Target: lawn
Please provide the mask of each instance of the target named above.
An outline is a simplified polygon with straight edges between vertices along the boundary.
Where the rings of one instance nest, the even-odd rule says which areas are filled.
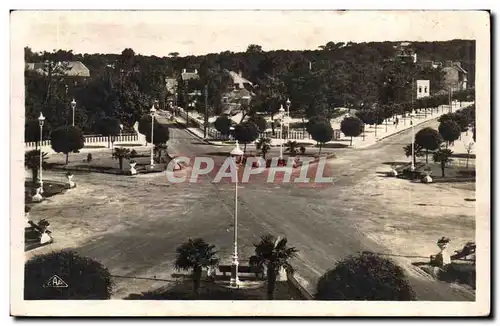
[[[87,155],[83,154],[71,154],[69,163],[66,166],[63,155],[56,155],[47,160],[47,169],[53,169],[71,171],[80,171],[104,173],[122,175],[126,175],[130,174],[130,161],[133,160],[138,164],[134,167],[138,173],[144,173],[161,172],[165,170],[170,159],[166,154],[162,154],[162,163],[156,162],[153,168],[150,167],[150,150],[145,148],[136,150],[136,154],[130,159],[123,159],[122,169],[120,169],[119,160],[112,158],[111,151],[104,151],[93,153],[91,162],[87,162]]]

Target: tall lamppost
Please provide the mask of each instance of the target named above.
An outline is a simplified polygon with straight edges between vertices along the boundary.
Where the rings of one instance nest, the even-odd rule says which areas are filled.
[[[43,126],[45,118],[41,112],[40,115],[38,119],[40,128],[40,144],[39,149],[40,147],[39,154],[39,179],[40,189],[40,193],[43,193],[43,177],[42,173],[43,163],[42,146],[43,136]]]
[[[123,126],[124,128],[123,124],[121,124],[119,125],[120,129],[120,138],[121,138],[123,130]]]
[[[281,105],[279,110],[280,120],[280,136],[281,140],[280,145],[280,161],[283,157],[283,144],[284,140],[283,133],[283,121],[284,115],[285,109],[284,111],[283,105]]]
[[[153,105],[151,109],[150,108],[151,120],[151,152],[150,165],[152,169],[154,166],[154,157],[153,159],[154,151],[154,142],[153,138],[154,122],[154,118],[156,110],[153,103]]]
[[[290,121],[290,110],[291,102],[289,98],[288,98],[286,102],[287,110],[286,124],[287,128],[286,130],[287,132],[287,138],[289,137],[290,133],[290,127],[289,129]]]
[[[238,269],[239,264],[238,257],[237,241],[238,211],[238,165],[244,153],[240,148],[237,140],[236,142],[236,146],[230,153],[231,156],[236,166],[235,196],[235,200],[234,223],[233,246],[232,265],[231,272],[230,287],[236,288],[239,286]]]
[[[412,127],[412,141],[411,146],[412,144],[411,167],[411,171],[414,171],[415,169],[414,161],[415,151],[414,147],[416,146],[414,145],[415,141],[414,128],[413,118],[415,115],[413,108],[412,107],[412,111],[410,115],[410,123]]]
[[[70,104],[71,104],[72,112],[72,125],[75,126],[75,113],[76,103],[75,99],[73,99]]]

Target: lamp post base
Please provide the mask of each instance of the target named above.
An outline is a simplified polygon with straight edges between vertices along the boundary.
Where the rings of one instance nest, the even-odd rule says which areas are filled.
[[[238,268],[239,264],[237,255],[234,255],[232,259],[231,272],[230,287],[234,288],[238,288],[239,287]]]

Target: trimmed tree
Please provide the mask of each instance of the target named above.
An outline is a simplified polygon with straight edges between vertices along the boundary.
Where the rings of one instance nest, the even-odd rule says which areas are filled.
[[[82,132],[78,127],[74,126],[61,126],[53,131],[51,134],[51,145],[53,150],[58,153],[64,153],[66,156],[66,164],[68,164],[69,157],[69,153],[79,150],[84,147],[84,136]]]
[[[153,132],[153,141],[154,145],[164,144],[168,142],[169,138],[169,130],[168,126],[159,123],[155,121]],[[149,133],[145,135],[146,141],[150,143],[151,143],[151,130]]]
[[[225,116],[220,116],[215,120],[214,125],[215,129],[225,136],[229,135],[230,131],[230,127],[232,126],[232,121],[229,117]]]
[[[117,159],[119,163],[119,166],[120,170],[123,170],[123,159],[130,159],[131,157],[131,153],[129,149],[127,148],[115,148],[112,155],[113,159]]]
[[[363,131],[364,125],[363,121],[359,118],[355,117],[347,117],[342,120],[340,128],[343,134],[346,136],[350,137],[350,146],[352,146],[352,141],[353,137],[356,137],[360,135]]]
[[[33,184],[36,185],[38,181],[38,174],[40,166],[40,150],[34,149],[36,150],[31,150],[27,152],[25,152],[25,159],[24,163],[25,167],[31,170]],[[42,153],[42,167],[46,160],[47,153],[43,152]]]
[[[322,116],[312,116],[308,121],[306,125],[306,130],[310,135],[311,133],[311,131],[314,126],[319,122],[329,123],[329,121],[326,117]]]
[[[436,163],[440,163],[441,170],[443,179],[445,176],[445,172],[446,164],[450,163],[452,161],[451,157],[453,153],[452,151],[446,148],[447,149],[440,148],[439,150],[434,153],[433,158]]]
[[[270,234],[262,235],[260,242],[254,245],[255,247],[255,255],[250,257],[250,265],[262,270],[265,265],[267,269],[267,294],[268,300],[273,300],[274,296],[277,277],[283,267],[286,271],[293,272],[293,269],[289,262],[290,259],[295,257],[298,251],[293,247],[288,247],[286,237],[276,237]]]
[[[327,142],[332,140],[333,134],[333,128],[332,128],[330,123],[326,121],[322,121],[320,120],[315,123],[311,126],[310,127],[308,131],[313,139],[318,142],[319,148],[319,156],[321,153],[321,151],[323,144]]]
[[[262,116],[256,115],[254,115],[250,117],[248,121],[251,122],[253,122],[257,127],[257,128],[261,134],[263,132],[267,129],[267,121]]]
[[[408,301],[415,300],[415,294],[402,268],[389,259],[370,253],[363,253],[357,256],[350,256],[338,262],[334,268],[326,272],[319,280],[317,284],[317,292],[314,299],[321,300],[353,300],[360,301],[364,300],[377,301]]]
[[[109,299],[111,295],[113,283],[108,269],[99,262],[92,259],[78,255],[76,252],[64,250],[41,255],[35,256],[25,263],[25,269],[24,300],[98,300]],[[55,283],[54,276],[68,285],[67,287],[60,287],[46,286],[48,282]]]
[[[197,296],[200,287],[203,268],[213,267],[217,266],[219,262],[219,258],[217,257],[214,245],[210,245],[200,238],[198,238],[193,240],[191,239],[179,246],[176,250],[177,253],[174,265],[177,270],[182,270],[187,271],[192,270],[193,290],[194,295]]]
[[[118,119],[110,117],[103,117],[99,119],[98,119],[95,124],[95,131],[103,136],[107,137],[108,139],[108,147],[110,147],[111,138],[113,138],[119,135],[120,133],[120,122]]]
[[[426,163],[428,163],[428,155],[429,151],[437,150],[442,142],[442,138],[438,131],[432,128],[428,127],[419,130],[415,136],[415,143],[419,145],[423,149],[425,150]]]
[[[256,149],[261,151],[263,157],[265,160],[267,152],[271,149],[271,139],[269,138],[262,137],[258,139],[256,143]]]
[[[453,116],[453,120],[459,125],[461,132],[465,132],[468,130],[469,124],[469,120],[467,115],[465,114],[467,113],[460,112],[456,112]]]
[[[442,137],[445,142],[446,140],[446,145],[448,148],[448,145],[452,142],[453,142],[459,138],[461,133],[460,126],[453,120],[446,120],[441,122],[438,128],[439,132],[439,133]]]
[[[234,131],[234,136],[236,140],[240,143],[244,144],[244,152],[246,152],[246,145],[256,140],[257,139],[259,134],[257,126],[254,123],[250,122],[244,122],[235,126]]]

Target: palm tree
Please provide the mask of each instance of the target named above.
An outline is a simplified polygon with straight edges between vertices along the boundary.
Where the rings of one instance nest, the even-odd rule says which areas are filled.
[[[442,175],[442,177],[445,177],[445,170],[446,164],[451,162],[452,161],[451,157],[453,153],[451,150],[447,149],[440,148],[439,150],[434,153],[433,158],[435,162],[440,163],[441,167]]]
[[[32,171],[32,178],[33,184],[36,184],[38,180],[38,174],[40,166],[40,150],[34,149],[36,150],[31,150],[27,152],[25,152],[25,159],[24,163],[25,167]],[[42,165],[45,164],[47,153],[43,152],[42,153]]]
[[[130,159],[131,155],[130,150],[126,148],[115,148],[113,153],[112,155],[113,159],[118,159],[119,163],[120,170],[124,169],[123,168],[123,159]]]
[[[208,267],[213,267],[218,265],[219,259],[216,255],[217,253],[214,249],[215,245],[210,245],[200,238],[194,239],[195,240],[190,239],[181,245],[176,249],[177,255],[174,265],[177,270],[186,270],[184,271],[192,270],[193,286],[194,295],[198,295],[198,291],[200,286],[201,280],[202,269]]]
[[[285,152],[289,152],[291,154],[289,155],[295,156],[297,153],[298,147],[299,149],[299,144],[295,141],[291,141],[289,140],[285,145],[286,147]]]
[[[278,275],[281,268],[293,272],[293,269],[288,260],[294,257],[298,251],[293,247],[287,247],[287,237],[276,237],[270,234],[267,234],[262,236],[260,242],[254,245],[255,247],[255,255],[250,258],[250,265],[262,269],[265,265],[267,268],[267,295],[269,300],[273,300],[274,296],[276,281]]]
[[[420,145],[416,143],[414,143],[414,154],[413,161],[415,165],[416,163],[416,157],[420,157],[423,156],[423,147]],[[412,144],[410,143],[403,148],[405,152],[406,157],[408,157],[412,156]]]
[[[271,142],[271,140],[270,138],[262,137],[258,139],[258,140],[256,143],[256,149],[261,151],[262,155],[265,160],[266,154],[270,149],[272,147],[270,146]]]

